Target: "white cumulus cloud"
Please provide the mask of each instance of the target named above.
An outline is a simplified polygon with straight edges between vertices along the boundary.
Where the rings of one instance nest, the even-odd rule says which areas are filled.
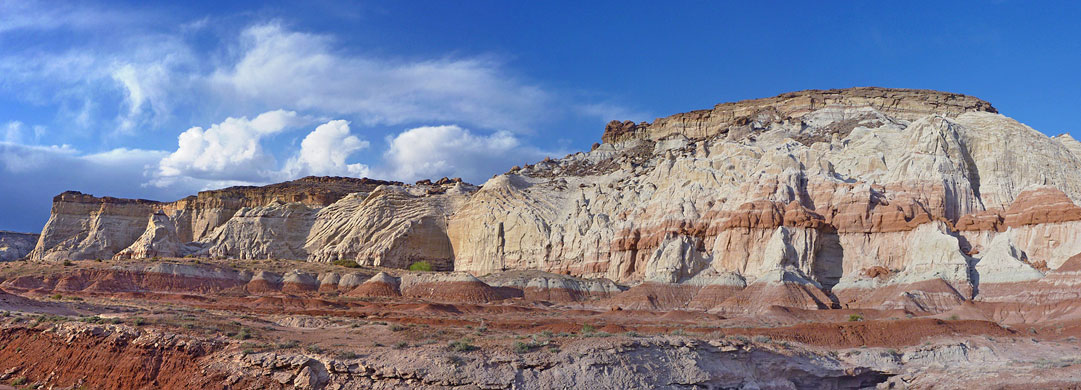
[[[178,136],[178,149],[160,161],[156,185],[163,186],[171,184],[177,179],[186,178],[208,180],[230,180],[260,182],[273,175],[272,171],[276,165],[274,157],[265,151],[261,142],[265,137],[305,123],[294,111],[275,110],[261,114],[250,120],[246,117],[236,118],[231,117],[206,129],[194,126]]]
[[[506,131],[501,131],[488,135],[478,135],[456,125],[419,127],[407,130],[390,139],[390,145],[384,156],[383,174],[396,179],[409,181],[427,178],[437,178],[445,176],[459,176],[469,181],[479,183],[485,181],[493,174],[506,171],[509,167],[536,161],[550,155],[533,147],[523,145],[515,135]]]
[[[287,162],[284,172],[287,177],[294,178],[307,175],[339,175],[360,177],[367,176],[371,170],[365,164],[346,164],[346,159],[356,152],[369,147],[369,142],[350,134],[349,122],[344,120],[334,120],[319,126],[305,137],[301,143],[301,148],[298,154]]]

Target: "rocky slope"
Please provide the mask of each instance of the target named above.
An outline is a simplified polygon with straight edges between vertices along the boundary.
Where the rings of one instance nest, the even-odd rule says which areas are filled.
[[[245,259],[280,258],[320,261],[348,260],[364,265],[400,268],[425,260],[440,270],[464,271],[479,276],[501,271],[534,270],[585,278],[604,278],[630,287],[650,303],[728,312],[761,309],[771,303],[803,308],[886,307],[946,311],[1000,285],[1038,281],[1081,251],[1081,176],[1081,143],[1066,135],[1052,138],[998,113],[989,103],[969,96],[934,91],[875,88],[793,92],[770,98],[720,104],[711,109],[679,114],[646,123],[611,122],[594,150],[516,168],[477,187],[449,179],[412,185],[363,179],[307,178],[277,185],[210,191],[172,203],[94,197],[64,192],[54,200],[53,214],[29,258],[39,260],[197,256]]]
[[[0,231],[0,262],[7,261],[19,260],[25,257],[31,252],[39,238],[39,234],[10,232],[4,231]]]

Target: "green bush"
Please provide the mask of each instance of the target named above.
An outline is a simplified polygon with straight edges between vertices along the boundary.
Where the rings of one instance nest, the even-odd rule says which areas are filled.
[[[592,325],[587,324],[582,326],[581,331],[583,333],[592,333],[596,331],[596,328]]]
[[[75,264],[69,260],[64,260],[62,264],[64,266],[72,266]]]
[[[27,382],[27,378],[25,377],[17,377],[11,381],[11,385],[16,386],[21,386],[26,384]]]
[[[476,346],[472,345],[469,339],[460,339],[462,340],[453,341],[448,344],[448,348],[452,351],[459,352],[466,352],[476,350],[477,348]]]
[[[538,347],[539,346],[532,343],[529,343],[518,341],[514,344],[513,348],[515,352],[520,354],[529,352]]]
[[[848,318],[848,321],[853,322],[863,321],[863,316],[859,314],[850,314]]]
[[[420,271],[429,272],[433,270],[431,264],[425,261],[418,261],[420,262],[415,262],[410,265],[409,268],[410,271]]]

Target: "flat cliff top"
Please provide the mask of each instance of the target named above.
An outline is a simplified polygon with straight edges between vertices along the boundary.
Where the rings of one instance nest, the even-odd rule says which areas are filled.
[[[365,178],[339,177],[325,177],[309,176],[295,180],[262,186],[235,186],[217,190],[201,191],[198,196],[216,196],[266,194],[307,193],[322,193],[343,195],[356,192],[368,192],[381,185],[401,185],[403,182],[381,180]]]
[[[966,112],[980,111],[997,113],[996,109],[988,102],[974,97],[956,93],[931,90],[870,87],[856,87],[847,89],[807,90],[785,93],[772,97],[721,103],[710,109],[697,110],[656,119],[651,123],[641,123],[612,121],[606,127],[602,140],[607,143],[636,138],[660,139],[673,133],[683,133],[687,135],[716,135],[734,127],[750,125],[754,122],[771,121],[777,122],[790,121],[816,110],[832,106],[845,107],[870,107],[895,118],[911,121],[930,114],[940,114],[951,118]]]

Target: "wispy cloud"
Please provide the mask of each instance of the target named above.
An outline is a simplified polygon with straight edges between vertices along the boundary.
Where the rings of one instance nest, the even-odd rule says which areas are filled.
[[[427,122],[463,122],[490,128],[525,130],[543,116],[551,103],[550,94],[541,88],[518,80],[503,69],[500,63],[489,58],[434,59],[419,61],[399,61],[370,56],[345,54],[333,48],[334,39],[328,36],[290,31],[277,24],[263,24],[246,29],[241,36],[243,54],[234,65],[215,71],[210,80],[220,89],[244,98],[258,100],[270,106],[294,106],[299,109],[354,115],[367,125]]]

